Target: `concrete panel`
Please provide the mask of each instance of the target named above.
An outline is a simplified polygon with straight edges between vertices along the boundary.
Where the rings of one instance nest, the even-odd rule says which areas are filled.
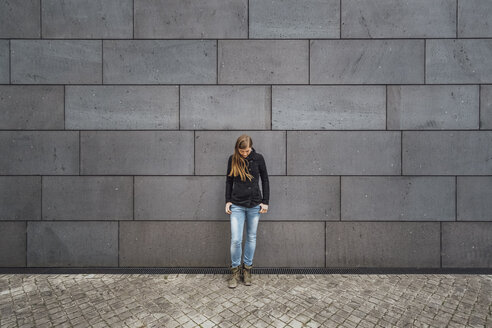
[[[419,84],[424,83],[424,40],[310,40],[310,83],[315,84],[331,83],[336,84]]]
[[[32,267],[99,267],[118,266],[118,222],[115,221],[111,222],[92,221],[78,222],[74,221],[70,222],[33,222],[29,221],[27,225],[27,266]]]
[[[6,84],[10,83],[9,61],[10,56],[9,45],[10,40],[0,40],[0,83],[2,83]]]
[[[25,0],[23,1],[0,1],[0,38],[40,38],[40,0]]]
[[[81,131],[81,174],[88,175],[110,174],[131,175],[192,175],[194,170],[193,145],[193,131]]]
[[[249,25],[250,29],[249,36],[251,38],[338,38],[340,34],[340,0],[335,0],[320,1],[316,0],[301,1],[291,0],[284,1],[280,0],[267,1],[256,0],[249,0],[249,8],[250,20]]]
[[[200,175],[221,175],[225,177],[227,170],[227,163],[229,156],[233,154],[236,140],[241,134],[248,134],[251,138],[253,142],[253,147],[258,153],[263,154],[267,169],[269,175],[286,175],[286,131],[195,131],[195,174]]]
[[[387,84],[410,83],[424,83],[424,40],[311,40],[310,44],[311,48],[310,83],[315,84],[331,83],[344,84]]]
[[[222,177],[135,177],[135,220],[229,220],[229,216],[224,211],[223,196],[225,185]],[[274,210],[262,215],[262,220],[339,220],[340,216],[339,199],[339,177],[270,177],[271,198],[275,204]]]
[[[172,39],[195,38],[210,38],[214,39],[235,38],[247,38],[248,34],[248,0],[202,0],[198,2],[192,1],[172,0],[168,1],[144,0],[137,0],[135,3],[135,38],[161,38]]]
[[[231,129],[263,129],[270,130],[271,126],[271,113],[270,109],[271,101],[271,88],[268,86],[182,86],[180,92],[180,129],[222,129],[226,130]]]
[[[0,222],[0,267],[26,267],[26,222]]]
[[[245,84],[308,84],[309,62],[309,48],[308,40],[218,40],[218,83]]]
[[[66,129],[73,129],[179,129],[179,86],[66,86]]]
[[[230,217],[225,212],[225,203],[224,199],[225,187],[224,178],[220,177],[200,176],[174,176],[170,177],[135,177],[135,220],[226,220]]]
[[[391,177],[341,177],[341,207],[341,220],[381,221],[385,220],[398,221],[455,221],[455,177],[409,177],[393,176]]]
[[[100,40],[11,40],[11,64],[12,84],[74,84],[81,83],[94,84],[101,83],[102,57],[102,49]]]
[[[301,221],[306,220],[311,221],[334,220],[340,220],[340,177],[318,177],[288,176],[284,177],[280,176],[274,176],[269,178],[270,184],[270,201],[269,212],[262,216],[263,220],[288,220]]]
[[[457,177],[457,221],[492,221],[492,176],[485,177],[473,177]]]
[[[257,233],[257,239],[254,259],[253,264],[258,267],[324,267],[325,241],[325,222],[262,222],[260,218]]]
[[[452,267],[468,268],[492,268],[492,222],[442,222],[442,268]]]
[[[172,84],[217,83],[217,55],[216,40],[103,40],[103,47],[104,83],[111,84]]]
[[[481,85],[480,88],[480,126],[481,129],[492,129],[492,85]]]
[[[440,268],[440,223],[435,222],[326,222],[326,267],[383,267]]]
[[[0,166],[0,174],[5,175],[62,175],[79,174],[79,132],[73,131],[0,131]]]
[[[133,0],[43,0],[41,9],[42,21],[42,34],[44,38],[84,38],[88,39],[115,38],[133,38]]]
[[[386,129],[386,90],[384,86],[273,86],[272,93],[272,129],[281,130],[328,130],[351,129]]]
[[[468,0],[464,1],[458,1],[458,38],[467,37],[492,37],[492,26],[491,22],[492,4],[491,0]]]
[[[2,85],[0,88],[0,129],[21,129],[25,130],[58,129],[64,129],[64,95],[63,86],[28,86]]]
[[[159,222],[151,221],[121,221],[120,226],[119,246],[120,250],[120,267],[222,267],[230,265],[230,224],[226,222],[195,222],[163,221]]]
[[[41,220],[41,177],[37,176],[0,176],[0,220]]]
[[[287,175],[399,175],[401,170],[400,132],[391,131],[287,131]]]
[[[192,222],[164,221],[160,222],[150,221],[125,221],[120,223],[120,266],[136,266],[149,267],[162,266],[177,267],[204,266],[221,267],[230,265],[230,224],[226,222]],[[260,221],[257,233],[257,241],[253,264],[259,267],[324,267],[324,222],[264,222]],[[243,242],[242,249],[244,254],[245,236]],[[290,254],[287,256],[278,256],[278,254]]]
[[[97,177],[70,176],[68,177],[47,176],[43,177],[42,206],[43,220],[133,220],[133,177]]]
[[[388,129],[421,130],[458,129],[478,129],[479,123],[479,86],[473,85],[453,86],[455,85],[427,85],[423,86],[409,85],[403,86],[388,86],[387,98],[388,108]]]
[[[342,0],[342,38],[440,38],[456,37],[456,0],[417,0],[409,1],[387,0]]]
[[[492,39],[445,39],[441,40],[427,40],[426,45],[426,83],[430,84],[435,83],[492,83]]]
[[[406,175],[492,175],[492,131],[402,131],[402,159],[403,162],[402,173]]]

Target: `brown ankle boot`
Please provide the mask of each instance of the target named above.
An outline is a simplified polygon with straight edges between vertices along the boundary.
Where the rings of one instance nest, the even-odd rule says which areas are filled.
[[[251,284],[251,270],[253,266],[249,266],[243,263],[243,267],[242,268],[243,270],[244,282],[246,286],[250,286]]]
[[[231,273],[232,273],[228,281],[228,284],[229,288],[233,288],[237,287],[238,281],[240,281],[241,267],[239,266],[235,266],[237,267],[230,267]]]

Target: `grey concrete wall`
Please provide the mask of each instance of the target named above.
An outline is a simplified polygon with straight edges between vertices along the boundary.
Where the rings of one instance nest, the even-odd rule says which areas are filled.
[[[102,267],[207,266],[225,267],[230,265],[230,225],[224,198],[227,160],[240,133],[249,133],[258,152],[263,153],[270,176],[270,208],[260,219],[254,265],[280,267],[337,267],[492,268],[492,2],[488,0],[328,0],[320,1],[206,0],[202,1],[106,0],[44,0],[14,1],[0,0],[0,267]]]

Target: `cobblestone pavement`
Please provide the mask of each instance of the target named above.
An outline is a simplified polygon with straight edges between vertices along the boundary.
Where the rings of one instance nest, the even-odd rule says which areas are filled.
[[[253,274],[253,286],[245,286],[242,282],[235,290],[227,287],[228,275],[222,274],[45,274],[2,274],[0,278],[0,327],[238,327],[492,327],[492,275],[438,274],[415,274],[367,275],[345,274],[295,275]]]

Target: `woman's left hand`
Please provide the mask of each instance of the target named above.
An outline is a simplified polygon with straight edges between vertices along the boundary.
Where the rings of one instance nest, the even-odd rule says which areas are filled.
[[[268,205],[266,204],[260,203],[260,211],[258,212],[263,213],[267,213],[268,209]]]

